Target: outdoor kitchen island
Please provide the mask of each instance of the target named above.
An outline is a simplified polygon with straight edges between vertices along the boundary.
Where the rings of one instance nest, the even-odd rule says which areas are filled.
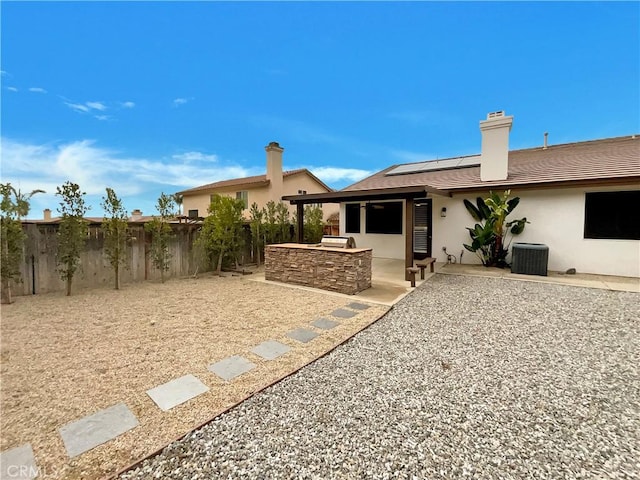
[[[265,279],[269,280],[318,288],[352,295],[371,287],[372,248],[344,248],[325,246],[314,244],[285,243],[265,246]]]

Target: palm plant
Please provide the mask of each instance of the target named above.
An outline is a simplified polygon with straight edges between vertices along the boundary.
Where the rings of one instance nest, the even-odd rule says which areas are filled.
[[[488,199],[476,198],[476,205],[465,199],[463,203],[473,218],[480,223],[476,223],[473,228],[467,227],[472,241],[471,245],[463,244],[466,249],[476,254],[480,259],[483,265],[504,268],[509,266],[506,260],[511,240],[506,235],[518,235],[523,232],[527,221],[526,217],[507,222],[506,218],[516,207],[520,201],[519,196],[509,199],[510,189],[501,194],[490,192]]]

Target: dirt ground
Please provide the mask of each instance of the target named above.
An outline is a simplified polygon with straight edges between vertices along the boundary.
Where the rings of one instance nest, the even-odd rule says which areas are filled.
[[[0,330],[0,372],[1,452],[30,442],[33,448],[41,478],[99,478],[110,474],[161,447],[259,389],[307,364],[383,315],[390,307],[375,305],[329,331],[314,329],[309,323],[350,302],[348,298],[252,281],[247,277],[206,277],[127,285],[120,291],[101,289],[79,291],[70,297],[59,294],[17,297],[14,304],[2,307]],[[123,401],[138,418],[139,426],[115,439],[72,459],[68,457],[58,430],[61,426]],[[208,392],[163,413],[145,391],[187,374],[193,374],[210,388]],[[235,354],[243,355],[259,367],[230,382],[220,379],[207,369],[208,365]],[[273,361],[266,361],[249,351],[256,345],[270,338],[292,346],[292,351]],[[284,336],[289,330],[306,326],[321,335],[306,345]]]

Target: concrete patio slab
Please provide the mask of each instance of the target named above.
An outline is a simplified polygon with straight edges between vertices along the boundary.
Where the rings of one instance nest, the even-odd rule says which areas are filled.
[[[315,327],[320,329],[327,330],[334,328],[340,324],[339,322],[334,321],[324,318],[319,318],[312,322],[311,324]]]
[[[25,480],[30,480],[34,478],[38,475],[39,471],[36,464],[34,454],[30,444],[26,444],[0,453],[0,480],[10,479]]]
[[[345,306],[348,308],[350,308],[356,310],[365,310],[371,307],[368,305],[356,302],[352,302]]]
[[[148,390],[146,392],[162,411],[166,411],[191,399],[203,393],[207,392],[209,388],[193,375],[189,374]]]
[[[353,311],[340,308],[341,309],[337,309],[332,312],[331,313],[332,316],[340,318],[351,318],[357,315],[357,313]]]
[[[303,343],[308,343],[319,335],[315,332],[304,328],[299,328],[286,333],[287,337],[288,337]]]
[[[257,366],[245,358],[239,355],[235,355],[224,359],[216,363],[209,365],[208,369],[213,373],[225,380],[229,381],[251,370]]]
[[[75,457],[124,433],[138,425],[138,420],[128,407],[123,402],[115,405],[61,427],[59,431],[64,443],[67,452],[70,457]]]
[[[272,360],[279,357],[290,350],[290,347],[274,340],[270,340],[263,342],[252,349],[251,352],[267,360]]]
[[[552,283],[582,287],[618,291],[624,291],[640,293],[640,279],[635,277],[623,277],[582,273],[570,274],[549,270],[547,276],[517,274],[511,273],[509,269],[489,268],[480,265],[466,264],[444,264],[441,268],[437,269],[438,273],[446,274],[502,278],[506,279],[544,283]]]

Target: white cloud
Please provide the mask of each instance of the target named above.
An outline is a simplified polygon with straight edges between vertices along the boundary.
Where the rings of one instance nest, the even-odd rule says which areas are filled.
[[[90,108],[93,109],[101,111],[105,111],[107,108],[102,102],[92,101],[90,102],[86,102],[85,105]]]
[[[213,155],[191,155],[191,160],[172,157],[156,159],[133,157],[101,147],[91,140],[83,140],[65,143],[32,144],[19,142],[3,137],[1,143],[3,158],[2,182],[8,182],[23,190],[43,189],[48,192],[34,203],[34,207],[51,208],[59,202],[53,195],[57,186],[69,181],[77,183],[89,196],[93,196],[93,212],[99,211],[99,204],[106,187],[114,188],[117,194],[123,198],[144,194],[156,199],[161,191],[173,192],[215,181],[251,175],[252,170],[233,164],[211,164]]]
[[[7,87],[6,86],[7,90],[14,92],[18,92],[18,88],[11,86]]]
[[[95,118],[101,121],[106,121],[111,119],[112,117],[108,115],[95,115]]]
[[[121,102],[122,109],[123,108],[133,108],[135,107],[135,103],[131,101],[124,101],[126,102]]]
[[[5,77],[3,76],[8,76],[9,74],[9,73],[3,70],[0,70],[0,76]]]
[[[174,107],[177,107],[185,104],[193,100],[193,97],[189,97],[191,98],[177,98],[173,100],[173,103]]]
[[[89,113],[93,111],[103,112],[109,108],[102,102],[96,101],[88,101],[83,103],[79,103],[71,101],[63,97],[60,97],[68,107],[75,111],[79,113]],[[98,118],[98,116],[95,117]]]
[[[73,110],[82,113],[86,113],[90,111],[90,108],[85,105],[76,103],[66,102],[65,103],[66,105]]]
[[[372,174],[373,172],[366,170],[335,167],[316,167],[309,170],[316,176],[326,183],[334,182],[347,181],[356,182]]]
[[[47,93],[47,90],[43,89],[45,88],[37,87],[33,87],[29,88],[30,93],[31,92],[38,93]]]
[[[218,157],[214,154],[205,154],[201,152],[192,151],[180,154],[176,154],[172,156],[172,158],[186,163],[191,162],[197,161],[210,162],[218,162]]]

